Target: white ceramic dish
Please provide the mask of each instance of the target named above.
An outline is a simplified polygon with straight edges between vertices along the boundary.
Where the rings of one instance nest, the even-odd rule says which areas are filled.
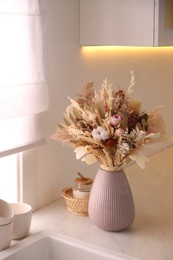
[[[0,200],[0,226],[3,225],[5,225],[11,223],[13,219],[14,215],[14,211],[12,207],[11,208],[10,204],[5,201],[1,199]]]
[[[10,223],[6,225],[0,226],[0,251],[1,251],[9,247],[11,243],[12,238],[13,226],[13,222]]]
[[[5,250],[0,253],[0,260],[55,260],[59,259],[64,260],[70,259],[81,260],[139,260],[139,259],[129,256],[124,255],[119,253],[113,252],[104,248],[100,247],[78,240],[72,238],[67,236],[61,235],[57,233],[44,232],[40,232],[27,238],[21,241],[17,244]]]

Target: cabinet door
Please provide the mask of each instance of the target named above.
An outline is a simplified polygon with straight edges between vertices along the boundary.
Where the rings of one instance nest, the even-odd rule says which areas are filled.
[[[104,45],[137,46],[154,46],[154,37],[155,19],[154,15],[155,11],[155,0],[80,0],[80,45]]]
[[[156,34],[155,41],[155,46],[173,46],[173,0],[159,0],[159,11],[160,12],[156,13],[155,19],[156,17],[156,24],[155,29]],[[158,4],[156,1],[156,5]],[[158,18],[157,16],[158,13]]]

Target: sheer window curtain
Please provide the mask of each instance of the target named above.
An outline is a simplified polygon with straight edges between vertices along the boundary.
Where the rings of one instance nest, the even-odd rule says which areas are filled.
[[[21,151],[38,144],[43,141],[43,136],[39,128],[38,121],[39,115],[48,109],[49,101],[46,75],[45,71],[46,57],[44,48],[45,44],[44,40],[45,34],[45,6],[43,0],[37,1],[39,0],[0,0],[0,157]]]

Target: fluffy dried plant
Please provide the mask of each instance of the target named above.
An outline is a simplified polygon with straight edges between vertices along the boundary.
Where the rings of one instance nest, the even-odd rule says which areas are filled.
[[[88,165],[97,161],[102,169],[111,170],[118,170],[124,167],[129,161],[136,161],[141,168],[145,168],[145,163],[148,159],[144,147],[156,141],[159,141],[161,137],[165,135],[165,127],[164,122],[160,114],[158,109],[157,109],[149,114],[142,110],[140,102],[132,99],[130,97],[134,89],[135,79],[132,71],[130,85],[126,91],[121,88],[114,89],[112,84],[111,84],[106,80],[103,81],[100,91],[97,92],[94,86],[94,83],[89,83],[85,85],[78,95],[76,100],[69,98],[71,104],[68,106],[64,115],[64,122],[58,124],[58,126],[52,137],[54,139],[73,146],[76,154],[76,158],[86,162]]]

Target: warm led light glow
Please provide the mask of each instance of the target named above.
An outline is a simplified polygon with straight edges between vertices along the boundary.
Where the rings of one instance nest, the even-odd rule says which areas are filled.
[[[161,46],[157,47],[149,46],[143,46],[145,47],[141,46],[81,46],[82,50],[87,51],[108,51],[125,50],[135,50],[133,49],[140,50],[162,50],[169,49],[167,50],[172,49],[173,51],[173,46]]]
[[[140,54],[150,54],[148,53],[157,54],[164,54],[170,52],[172,53],[173,51],[173,46],[168,46],[150,47],[146,47],[140,46],[142,47],[136,46],[81,46],[81,50],[84,55],[88,55],[92,54],[99,55],[111,55],[116,53],[118,55],[119,53],[119,55],[123,53],[124,54]]]

